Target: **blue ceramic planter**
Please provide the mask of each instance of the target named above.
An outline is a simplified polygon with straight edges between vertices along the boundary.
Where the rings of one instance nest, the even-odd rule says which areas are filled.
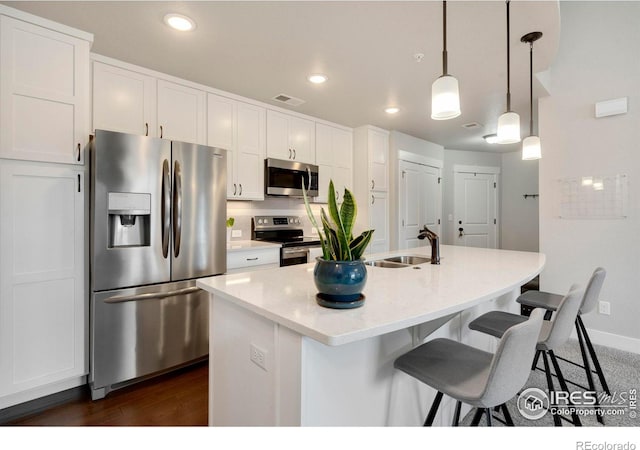
[[[361,293],[366,283],[367,275],[366,267],[362,259],[355,261],[327,261],[318,256],[314,270],[314,280],[319,293],[322,298],[331,302],[352,302],[361,301],[363,298]],[[334,307],[342,307],[338,305]],[[343,308],[347,308],[346,304]]]

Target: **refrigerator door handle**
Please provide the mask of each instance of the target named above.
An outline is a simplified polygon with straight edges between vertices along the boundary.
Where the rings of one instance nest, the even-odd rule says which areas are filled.
[[[165,159],[163,163],[162,184],[162,205],[161,209],[162,223],[162,251],[164,259],[168,257],[169,246],[170,226],[171,198],[170,187],[171,183],[169,171],[169,162]]]
[[[166,292],[149,293],[133,295],[123,296],[116,296],[107,298],[102,302],[111,304],[116,303],[120,303],[132,301],[137,301],[153,299],[161,299],[174,296],[186,295],[188,294],[195,293],[201,289],[193,285],[192,287]]]
[[[182,180],[180,163],[175,160],[174,169],[173,202],[173,227],[174,257],[178,257],[180,252],[182,223]]]

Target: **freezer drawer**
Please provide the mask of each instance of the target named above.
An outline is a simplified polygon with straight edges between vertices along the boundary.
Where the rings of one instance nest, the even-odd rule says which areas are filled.
[[[195,280],[95,293],[92,297],[91,320],[91,365],[90,378],[93,400],[104,397],[109,391],[154,374],[198,360],[208,355],[208,318],[209,298],[206,292],[195,287]]]

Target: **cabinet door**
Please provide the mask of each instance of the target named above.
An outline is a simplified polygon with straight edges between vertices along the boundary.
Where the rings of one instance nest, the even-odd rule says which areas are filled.
[[[267,110],[267,156],[271,158],[287,160],[293,158],[293,153],[289,141],[289,117],[286,115],[275,111]]]
[[[313,121],[298,118],[296,117],[290,117],[289,134],[289,140],[293,153],[293,160],[313,164],[315,161],[315,125]]]
[[[82,171],[62,166],[46,166],[4,160],[0,162],[0,284],[0,397],[86,374],[88,370],[86,355],[86,320],[87,314],[84,287],[84,176]]]
[[[373,130],[369,130],[369,153],[371,176],[372,180],[371,181],[370,189],[375,190],[384,191],[388,190],[388,170],[389,148],[388,135],[384,133]]]
[[[316,142],[316,155],[315,164],[319,165],[330,166],[334,166],[334,155],[332,142],[333,138],[333,132],[334,128],[326,125],[317,123],[316,126],[315,138]]]
[[[147,136],[157,136],[155,120],[156,110],[156,80],[152,77],[132,71],[95,61],[93,65],[93,130],[98,129],[114,131]]]
[[[333,176],[333,167],[330,165],[318,164],[319,171],[318,178],[318,196],[314,198],[314,203],[328,203],[328,193],[329,183]]]
[[[205,105],[206,99],[205,93],[199,90],[163,80],[158,80],[157,84],[158,94],[158,128],[159,136],[166,139],[206,145],[205,115],[206,111]]]
[[[88,117],[89,86],[89,42],[1,15],[0,20],[0,105],[0,156],[8,158],[74,164],[84,164],[83,149],[89,137]]]
[[[222,148],[227,150],[227,197],[232,198],[238,193],[237,184],[235,178],[236,175],[234,162],[236,157],[235,151],[236,123],[236,102],[230,99],[212,94],[207,94],[207,145],[214,147]]]
[[[334,166],[338,167],[351,169],[353,166],[353,134],[352,132],[335,128],[332,134],[332,142],[333,162]]]
[[[389,231],[388,226],[389,208],[387,194],[386,192],[370,192],[369,219],[370,228],[375,230],[369,247],[371,253],[385,252],[389,250]]]
[[[341,203],[343,201],[345,188],[350,190],[353,194],[352,182],[351,177],[351,168],[346,168],[334,166],[332,172],[334,184],[336,191],[337,197],[337,201]]]
[[[237,134],[236,165],[234,169],[238,186],[238,198],[242,200],[264,200],[264,171],[266,119],[266,112],[264,108],[238,102],[237,107]]]

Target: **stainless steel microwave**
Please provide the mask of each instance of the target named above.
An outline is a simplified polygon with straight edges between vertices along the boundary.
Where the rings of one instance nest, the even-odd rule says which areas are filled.
[[[265,161],[265,194],[274,196],[302,197],[302,183],[304,183],[309,198],[318,196],[318,176],[319,168],[315,165],[292,161],[267,158]]]

